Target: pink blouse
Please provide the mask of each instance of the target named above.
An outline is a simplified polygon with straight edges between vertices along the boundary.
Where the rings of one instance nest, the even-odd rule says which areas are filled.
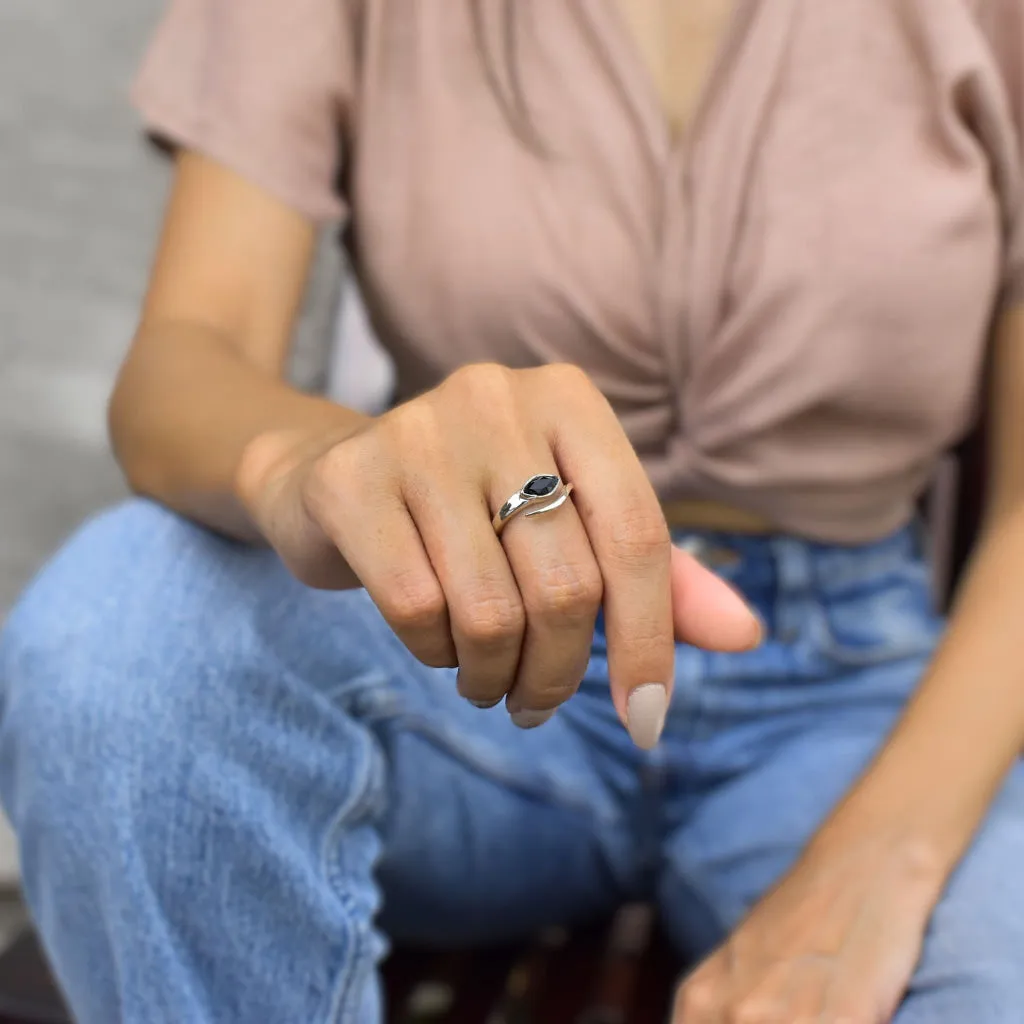
[[[749,509],[793,532],[843,543],[876,537],[906,521],[941,452],[960,437],[976,413],[979,373],[993,317],[1001,305],[1024,297],[1021,130],[1024,107],[1024,0],[739,0],[685,144],[674,144],[653,83],[612,0],[517,0],[513,59],[530,125],[527,142],[513,129],[500,101],[508,87],[500,0],[479,0],[484,61],[467,0],[172,0],[136,82],[134,97],[152,131],[231,167],[313,219],[349,218],[351,251],[376,328],[396,361],[401,397],[430,387],[463,362],[493,360],[515,367],[565,360],[583,366],[610,400],[663,498],[703,497]]]

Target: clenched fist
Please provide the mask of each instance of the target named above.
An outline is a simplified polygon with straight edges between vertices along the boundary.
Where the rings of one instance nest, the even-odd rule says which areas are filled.
[[[676,638],[717,649],[744,649],[759,641],[759,625],[740,599],[723,583],[673,546],[659,502],[612,409],[582,371],[564,364],[524,370],[476,364],[459,370],[437,388],[374,419],[353,435],[300,442],[281,433],[253,441],[239,475],[239,491],[250,515],[293,573],[310,586],[333,588],[364,586],[394,631],[416,657],[430,666],[457,666],[459,693],[482,707],[504,701],[514,721],[525,728],[541,724],[577,689],[587,666],[596,616],[604,608],[613,701],[638,746],[651,747],[658,741],[670,695]],[[555,474],[575,487],[572,499],[547,514],[511,519],[499,538],[491,520],[505,502],[536,474]]]

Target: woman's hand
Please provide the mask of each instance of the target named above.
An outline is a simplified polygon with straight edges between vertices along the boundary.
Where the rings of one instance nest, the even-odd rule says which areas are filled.
[[[608,403],[582,372],[568,365],[513,371],[490,364],[461,368],[442,385],[382,416],[341,440],[265,435],[252,444],[239,473],[239,492],[248,512],[291,570],[310,586],[336,588],[362,585],[410,651],[429,666],[459,666],[459,692],[481,707],[503,700],[517,725],[538,725],[575,691],[586,670],[597,611],[605,610],[611,685],[616,707],[639,745],[652,746],[659,736],[673,677],[674,637],[721,649],[742,649],[756,644],[760,627],[740,599],[712,575],[672,547],[658,499]],[[510,521],[499,540],[492,527],[492,514],[534,474],[556,473],[575,486],[574,499],[552,513]]]
[[[828,850],[811,848],[792,871],[744,919],[727,941],[684,981],[677,996],[672,1024],[889,1024],[905,992],[919,957],[923,935],[941,889],[940,874],[930,860],[876,838],[829,845]]]

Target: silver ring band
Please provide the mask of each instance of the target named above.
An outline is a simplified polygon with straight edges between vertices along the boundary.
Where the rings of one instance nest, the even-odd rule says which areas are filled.
[[[573,489],[573,485],[564,483],[559,476],[552,474],[538,474],[527,480],[523,487],[505,502],[497,514],[493,517],[492,524],[496,533],[500,534],[509,521],[521,514],[528,517],[552,511],[562,506],[568,499]]]

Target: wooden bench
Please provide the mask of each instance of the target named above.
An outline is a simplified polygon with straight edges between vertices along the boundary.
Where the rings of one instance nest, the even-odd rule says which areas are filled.
[[[611,921],[570,934],[560,929],[549,929],[527,944],[486,950],[431,952],[400,947],[385,962],[383,973],[387,999],[387,1024],[665,1024],[680,967],[647,905],[631,905],[623,907]],[[70,1019],[55,988],[34,935],[29,930],[0,959],[0,1024],[70,1024]]]

